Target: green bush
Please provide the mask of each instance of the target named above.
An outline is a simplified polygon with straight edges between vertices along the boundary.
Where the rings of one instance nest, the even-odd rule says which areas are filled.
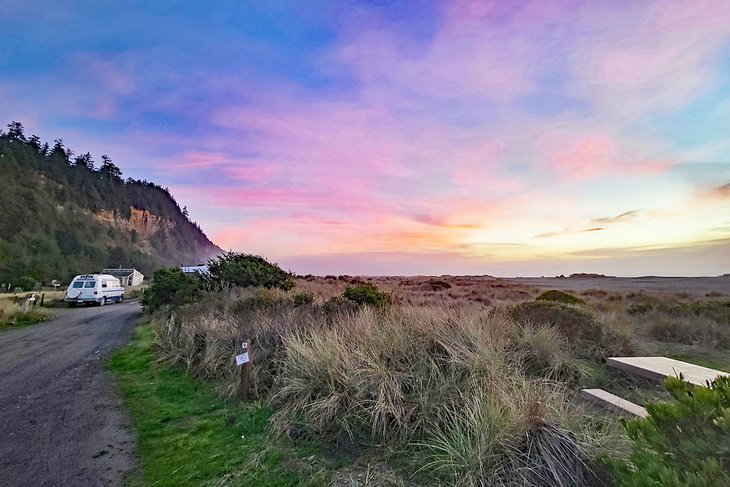
[[[209,281],[217,287],[252,287],[275,288],[289,291],[294,285],[292,278],[292,274],[281,269],[278,265],[270,263],[262,257],[254,255],[228,252],[209,262]]]
[[[281,306],[290,303],[289,299],[282,293],[277,294],[277,293],[269,289],[257,289],[254,295],[245,297],[235,302],[230,309],[235,314],[263,310],[270,310],[278,306]]]
[[[33,291],[36,287],[37,282],[35,278],[28,276],[23,276],[17,280],[14,284],[16,287],[20,287],[23,291]]]
[[[730,325],[730,301],[709,300],[711,301],[699,301],[687,304],[678,305],[670,311],[672,314],[680,316],[685,315],[691,315],[708,318],[720,324]]]
[[[369,305],[379,307],[388,306],[392,301],[391,296],[387,293],[381,291],[373,284],[368,283],[354,286],[348,286],[343,293],[343,297],[360,305]]]
[[[178,267],[160,269],[154,272],[152,284],[143,292],[141,303],[147,311],[154,311],[164,305],[168,304],[172,304],[176,305],[191,301],[201,293],[201,281],[197,276],[183,273]]]
[[[574,296],[565,292],[557,290],[548,290],[539,295],[536,299],[538,300],[551,301],[563,303],[568,304],[581,304],[586,302],[582,299]]]
[[[615,460],[609,461],[619,486],[646,487],[660,485],[666,487],[726,487],[730,485],[730,377],[720,377],[706,387],[693,387],[681,379],[671,378],[666,379],[666,388],[677,402],[647,404],[648,418],[625,422],[626,431],[633,443],[629,461]]]

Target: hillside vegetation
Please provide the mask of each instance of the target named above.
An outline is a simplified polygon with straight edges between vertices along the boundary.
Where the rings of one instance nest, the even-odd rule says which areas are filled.
[[[97,168],[90,153],[76,155],[58,139],[51,146],[35,136],[26,137],[20,122],[8,124],[7,132],[0,132],[0,171],[3,183],[0,199],[0,282],[29,289],[36,282],[48,282],[53,279],[67,280],[77,273],[96,272],[105,267],[134,267],[149,275],[158,267],[201,261],[220,252],[197,225],[189,220],[186,209],[181,209],[168,190],[148,181],[123,178],[120,170],[107,155],[101,155],[101,165]]]

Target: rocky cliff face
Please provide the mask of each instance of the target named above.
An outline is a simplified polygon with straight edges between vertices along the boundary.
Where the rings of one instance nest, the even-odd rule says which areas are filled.
[[[171,218],[159,216],[147,210],[130,207],[129,217],[122,215],[117,212],[106,210],[101,210],[94,214],[95,219],[100,223],[128,236],[132,244],[139,250],[148,254],[159,253],[163,248],[167,250],[167,254],[175,253],[183,248],[188,250],[190,261],[204,261],[208,258],[218,254],[221,250],[213,244],[202,234],[191,233],[189,228],[181,228],[180,224]],[[185,221],[187,227],[193,225]]]
[[[141,210],[131,206],[129,219],[116,213],[108,210],[101,210],[94,215],[99,221],[130,232],[134,231],[140,239],[147,240],[154,234],[161,230],[165,232],[169,231],[177,225],[169,219],[158,216],[146,210]]]

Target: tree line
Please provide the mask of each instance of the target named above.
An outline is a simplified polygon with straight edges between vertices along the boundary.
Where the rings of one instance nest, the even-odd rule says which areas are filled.
[[[88,151],[77,155],[59,138],[52,143],[44,142],[36,135],[27,136],[21,122],[13,121],[0,134],[0,172],[3,176],[3,189],[0,193],[0,283],[18,280],[47,282],[53,279],[67,279],[75,273],[94,271],[98,267],[123,265],[136,267],[149,273],[162,265],[176,265],[210,255],[218,249],[208,239],[197,224],[190,221],[186,208],[181,208],[167,189],[149,181],[123,177],[123,173],[107,154],[102,154],[99,166]],[[172,223],[156,232],[144,241],[133,231],[103,224],[90,216],[104,210],[111,212],[117,217],[130,219],[132,208],[147,211]]]

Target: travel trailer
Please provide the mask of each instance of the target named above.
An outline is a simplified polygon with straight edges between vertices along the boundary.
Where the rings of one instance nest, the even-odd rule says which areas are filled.
[[[69,307],[74,307],[78,304],[95,304],[101,306],[110,303],[124,301],[124,289],[121,285],[119,279],[109,274],[87,274],[76,276],[70,284],[65,294],[64,300],[69,304]]]

